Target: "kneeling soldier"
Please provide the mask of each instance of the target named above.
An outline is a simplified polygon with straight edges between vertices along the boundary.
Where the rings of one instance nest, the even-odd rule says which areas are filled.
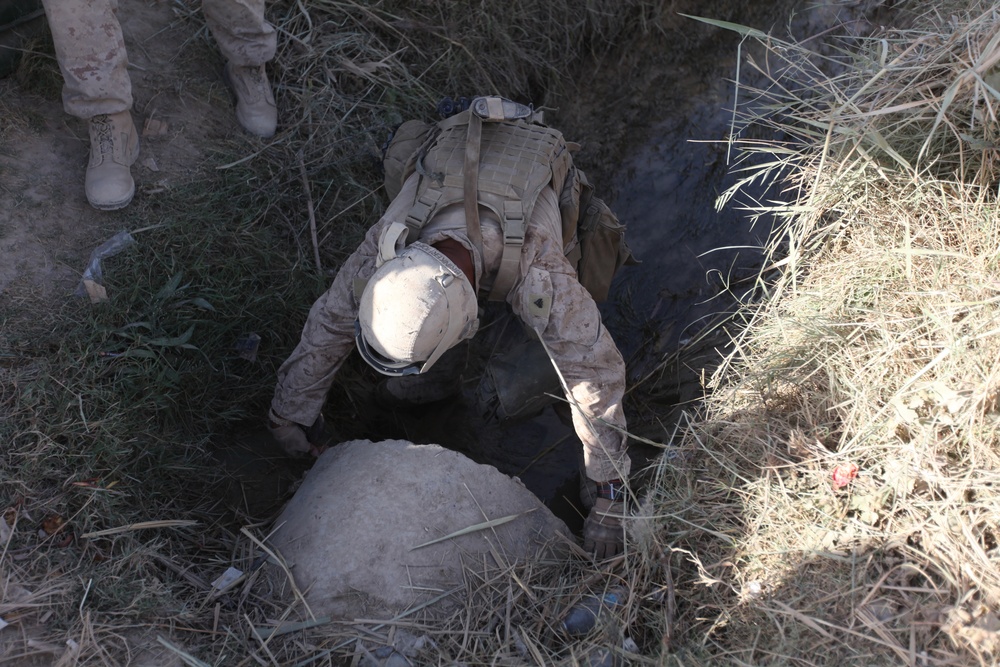
[[[597,483],[598,494],[584,527],[585,547],[601,558],[617,554],[623,546],[623,483],[630,471],[622,403],[625,386],[624,361],[603,323],[595,301],[605,298],[614,271],[631,260],[621,227],[574,164],[561,133],[540,123],[532,109],[497,97],[477,97],[469,108],[435,125],[411,121],[400,128],[388,149],[386,186],[392,200],[383,217],[368,232],[362,244],[343,265],[329,290],[312,306],[299,343],[281,367],[269,417],[271,429],[279,443],[293,456],[321,452],[312,433],[321,423],[321,409],[339,368],[354,346],[369,365],[390,378],[386,391],[399,394],[407,381],[450,365],[446,353],[477,333],[480,298],[506,302],[525,328],[539,339],[558,374],[572,412],[573,426],[583,444],[586,477]]]

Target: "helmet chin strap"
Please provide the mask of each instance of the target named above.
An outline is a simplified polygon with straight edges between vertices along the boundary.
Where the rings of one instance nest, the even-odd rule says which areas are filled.
[[[465,322],[458,308],[452,305],[458,301],[462,289],[461,278],[448,273],[440,276],[438,280],[444,289],[448,304],[449,322],[444,336],[429,357],[420,367],[420,373],[425,372],[449,349],[462,340],[472,336],[478,328],[478,319],[469,323]],[[467,333],[463,331],[468,324],[473,329]]]
[[[359,319],[355,321],[355,342],[360,354],[365,362],[381,374],[394,377],[419,374],[422,370],[417,363],[408,363],[398,362],[385,358],[369,346],[363,334]]]

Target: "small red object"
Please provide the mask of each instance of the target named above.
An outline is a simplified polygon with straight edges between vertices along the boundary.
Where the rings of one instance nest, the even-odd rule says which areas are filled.
[[[851,462],[837,465],[834,469],[832,475],[834,488],[837,489],[845,487],[857,476],[859,469],[855,463]]]

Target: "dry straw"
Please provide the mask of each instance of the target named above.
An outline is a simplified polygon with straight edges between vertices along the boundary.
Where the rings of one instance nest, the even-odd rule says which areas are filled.
[[[848,48],[820,53],[732,25],[760,45],[744,65],[742,112],[734,126],[746,183],[776,181],[772,202],[747,204],[751,214],[778,221],[770,246],[772,264],[760,280],[761,302],[745,310],[745,322],[725,362],[709,383],[713,393],[682,435],[685,447],[696,452],[689,465],[662,464],[652,512],[665,519],[656,540],[682,556],[674,593],[686,603],[679,620],[711,654],[742,664],[832,664],[985,665],[1000,659],[1000,535],[1000,474],[997,361],[1000,357],[1000,283],[997,279],[1000,220],[997,209],[997,109],[1000,104],[1000,15],[992,4],[976,2],[917,17],[909,30],[888,30]],[[761,127],[776,132],[781,141],[752,140]],[[742,186],[726,193],[723,200],[740,205]]]
[[[136,663],[135,646],[156,647],[184,664],[287,665],[358,663],[406,633],[417,664],[581,664],[609,653],[630,664],[989,664],[999,658],[997,395],[1000,390],[996,199],[997,15],[985,2],[928,14],[912,25],[824,53],[750,32],[752,61],[743,64],[740,113],[734,125],[749,179],[779,183],[772,205],[752,205],[752,214],[778,218],[770,271],[760,278],[761,303],[751,307],[702,413],[686,413],[676,431],[676,456],[662,460],[634,521],[624,557],[598,570],[584,560],[469,567],[461,608],[443,620],[422,609],[382,623],[328,624],[299,603],[282,602],[261,572],[268,557],[260,522],[220,511],[201,433],[264,405],[274,368],[249,369],[225,359],[236,333],[251,327],[294,339],[292,322],[308,307],[294,253],[319,284],[381,211],[376,160],[387,131],[405,117],[429,117],[439,95],[490,91],[529,99],[533,90],[558,91],[558,78],[590,53],[601,55],[613,41],[646,28],[654,2],[592,3],[485,2],[473,13],[464,2],[377,3],[318,1],[274,3],[282,47],[272,66],[280,106],[290,119],[278,139],[227,160],[204,190],[193,187],[136,214],[165,224],[130,268],[121,309],[43,320],[38,341],[16,342],[0,370],[4,478],[11,493],[0,560],[0,618],[16,621],[20,635],[8,656],[65,665]],[[568,639],[557,623],[582,597],[616,588],[629,591],[606,623],[584,638]],[[197,322],[196,350],[152,344],[181,334]],[[36,529],[50,512],[65,516],[68,527],[40,537]],[[230,566],[244,576],[221,594],[209,584]],[[134,351],[117,364],[89,363],[107,349]],[[835,489],[832,474],[851,464],[860,472]],[[519,38],[541,24],[559,27],[534,41]],[[784,142],[750,142],[763,129],[780,132]]]

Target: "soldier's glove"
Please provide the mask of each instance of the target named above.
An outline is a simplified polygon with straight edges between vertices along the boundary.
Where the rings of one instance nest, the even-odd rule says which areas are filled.
[[[584,537],[584,550],[593,553],[598,560],[613,557],[622,551],[624,544],[624,528],[622,519],[625,511],[625,503],[604,498],[597,498],[585,522],[583,531]]]
[[[320,414],[312,425],[307,427],[280,417],[271,409],[268,416],[268,424],[271,434],[289,457],[296,458],[310,456],[317,457],[327,449],[332,442],[332,437],[326,426],[324,418]]]

